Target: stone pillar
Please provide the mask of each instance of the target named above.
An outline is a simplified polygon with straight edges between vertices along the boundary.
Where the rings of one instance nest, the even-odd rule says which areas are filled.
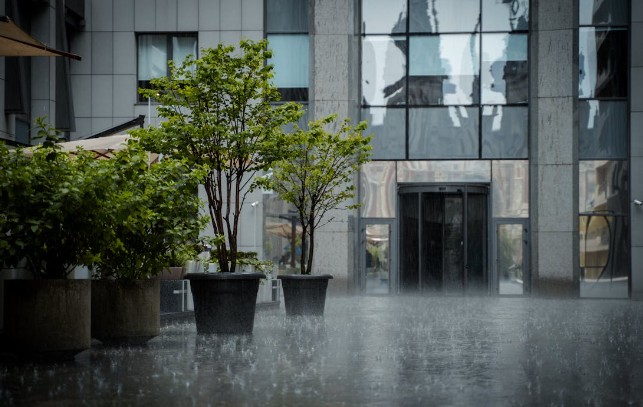
[[[530,202],[532,287],[534,295],[551,296],[577,296],[579,291],[578,232],[578,128],[577,123],[578,67],[578,0],[533,0],[531,4],[530,81]]]
[[[56,110],[56,61],[55,59],[59,57],[31,57],[31,104],[32,138],[37,135],[37,130],[33,125],[35,118],[46,116],[46,122],[55,126]],[[31,23],[31,35],[38,40],[48,46],[62,49],[62,47],[57,47],[56,40],[56,0],[50,0],[48,6],[38,8],[38,12],[34,14]]]
[[[633,0],[631,7],[631,42],[630,46],[631,52],[631,79],[629,92],[631,100],[630,109],[630,131],[631,149],[630,153],[631,167],[631,200],[637,199],[643,201],[643,94],[641,90],[643,86],[643,1]],[[631,238],[632,242],[631,273],[631,299],[643,300],[643,206],[631,205]]]
[[[357,123],[358,113],[357,93],[359,89],[357,85],[359,57],[358,38],[355,34],[356,1],[351,0],[312,0],[310,4],[312,20],[310,40],[311,48],[311,84],[310,115],[314,120],[336,113],[340,121],[349,116],[353,118],[353,123]],[[337,210],[327,216],[334,217],[334,221],[316,231],[316,243],[313,270],[315,274],[331,273],[335,278],[329,282],[329,294],[346,294],[352,287],[354,269],[354,235],[352,219],[357,215],[356,211]]]

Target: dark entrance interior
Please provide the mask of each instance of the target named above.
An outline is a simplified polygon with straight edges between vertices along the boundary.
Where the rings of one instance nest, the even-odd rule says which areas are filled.
[[[399,284],[401,293],[423,292],[438,292],[448,294],[458,294],[475,292],[488,293],[487,247],[488,209],[488,186],[404,186],[399,188],[400,231],[399,260],[400,267]]]

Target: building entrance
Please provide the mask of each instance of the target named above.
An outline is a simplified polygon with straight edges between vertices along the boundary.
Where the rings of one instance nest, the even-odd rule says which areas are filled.
[[[399,289],[401,293],[430,293],[459,294],[475,292],[488,293],[488,287],[488,187],[483,185],[438,185],[434,186],[400,186],[398,192],[400,237],[399,242]]]

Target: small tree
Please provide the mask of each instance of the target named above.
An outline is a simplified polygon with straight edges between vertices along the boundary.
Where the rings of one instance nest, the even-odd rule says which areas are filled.
[[[300,262],[300,274],[311,274],[315,245],[315,232],[317,228],[333,220],[333,218],[324,218],[329,210],[338,208],[346,200],[354,198],[355,187],[353,181],[353,173],[363,164],[369,160],[371,147],[370,138],[362,135],[367,123],[363,122],[351,127],[348,119],[344,120],[336,134],[323,128],[333,123],[337,117],[334,115],[309,123],[309,130],[295,129],[295,133],[285,136],[284,148],[288,156],[274,164],[272,178],[263,178],[259,181],[262,186],[274,190],[284,201],[294,205],[298,213],[299,221],[302,226],[302,248]],[[353,210],[360,205],[356,204],[345,207]]]
[[[151,81],[153,89],[141,90],[142,95],[159,100],[159,116],[167,119],[157,128],[140,129],[133,132],[148,150],[186,160],[190,166],[204,170],[202,180],[207,196],[209,213],[214,234],[226,238],[218,240],[216,254],[221,272],[234,272],[237,264],[239,217],[247,195],[253,186],[256,173],[270,167],[274,161],[282,157],[283,151],[278,142],[284,125],[295,121],[304,113],[299,105],[291,103],[275,105],[280,96],[276,87],[271,84],[272,66],[265,63],[272,56],[265,41],[254,42],[245,40],[240,42],[238,55],[232,46],[219,45],[215,48],[202,50],[202,56],[196,60],[189,56],[179,68],[171,67],[170,76]]]

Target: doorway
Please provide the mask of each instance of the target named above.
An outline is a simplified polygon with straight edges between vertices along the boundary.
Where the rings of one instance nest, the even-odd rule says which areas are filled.
[[[422,186],[413,185],[398,187],[399,228],[399,292],[404,293],[440,293],[444,294],[489,293],[488,255],[488,231],[489,207],[488,202],[489,188],[485,185],[434,185]]]

